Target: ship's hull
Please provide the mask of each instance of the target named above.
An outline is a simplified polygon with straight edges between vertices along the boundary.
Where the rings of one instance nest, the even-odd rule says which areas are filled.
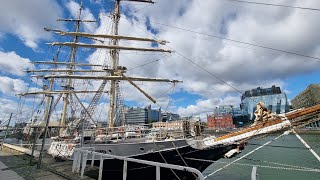
[[[234,145],[228,145],[216,146],[201,150],[194,148],[188,144],[186,139],[179,139],[181,140],[146,142],[118,143],[102,144],[84,144],[82,148],[91,148],[96,152],[134,158],[144,160],[165,163],[192,167],[197,169],[202,172],[204,170],[214,161],[219,159],[230,150],[237,147]],[[128,162],[127,170],[127,179],[131,180],[140,179],[138,180],[149,179],[156,179],[156,168],[148,165]],[[105,159],[103,165],[103,179],[111,179],[115,180],[119,179],[123,179],[123,161],[114,159]],[[64,142],[53,142],[48,152],[55,157],[70,157],[73,153],[73,149],[79,147],[79,144],[74,144],[70,146],[70,143]],[[175,170],[173,173],[171,169],[161,168],[161,179],[166,179],[170,180],[175,179],[195,179],[195,176],[191,173],[184,171]],[[97,179],[98,175],[97,169],[91,170],[86,174],[89,176]],[[100,164],[99,160],[95,160],[94,165],[98,168]],[[210,161],[204,161],[192,160],[191,158],[195,159],[212,160]],[[88,158],[88,163],[91,163],[91,154]],[[69,146],[73,148],[68,149]]]
[[[140,139],[134,140],[135,139],[128,141],[124,142],[112,143],[87,143],[83,144],[82,148],[90,148],[96,152],[115,155],[120,156],[131,157],[149,153],[166,150],[174,148],[178,148],[188,146],[186,139],[179,139],[167,141],[158,141],[144,142]],[[72,155],[75,148],[81,148],[81,144],[65,141],[56,141],[51,143],[50,147],[48,150],[48,154],[49,154],[56,158],[65,159],[72,159]]]
[[[213,163],[209,161],[205,161],[191,160],[194,159],[201,159],[214,161],[220,159],[226,153],[231,149],[235,148],[235,145],[231,145],[201,150],[195,149],[187,145],[188,146],[179,147],[171,149],[155,152],[138,155],[131,158],[133,158],[151,161],[192,167],[197,169],[202,172],[209,166]],[[138,179],[143,180],[156,179],[156,169],[155,167],[142,164],[128,162],[127,170],[127,179],[132,180]],[[114,159],[105,159],[104,162],[102,179],[123,179],[123,161]],[[166,179],[170,180],[177,179],[196,179],[196,177],[191,173],[185,171],[171,170],[167,168],[161,168],[161,179]],[[93,178],[97,178],[97,172],[89,173],[88,174],[90,177],[93,173]],[[95,160],[95,165],[99,166],[100,162]]]

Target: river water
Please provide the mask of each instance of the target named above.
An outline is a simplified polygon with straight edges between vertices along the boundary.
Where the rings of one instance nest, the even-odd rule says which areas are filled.
[[[207,180],[251,180],[252,165],[256,165],[258,177],[257,179],[262,180],[320,180],[320,172],[310,172],[294,170],[292,169],[313,168],[320,169],[320,162],[313,155],[301,142],[294,134],[285,135],[262,148],[231,165],[212,175],[209,174],[242,156],[263,144],[279,136],[281,134],[273,134],[266,137],[255,138],[249,141],[245,149],[238,155],[230,159],[221,159],[211,165],[203,172],[204,176],[208,176]],[[307,135],[300,135],[319,156],[320,154],[320,134],[309,134]]]

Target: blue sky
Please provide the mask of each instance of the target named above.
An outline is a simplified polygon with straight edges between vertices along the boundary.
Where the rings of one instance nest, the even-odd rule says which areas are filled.
[[[120,64],[129,68],[143,66],[128,72],[127,76],[153,77],[183,80],[174,87],[167,83],[154,84],[150,83],[138,83],[143,89],[158,101],[154,108],[162,107],[185,116],[196,115],[202,115],[212,112],[213,108],[222,104],[239,105],[241,92],[258,87],[280,86],[291,99],[312,83],[319,83],[320,67],[320,61],[308,58],[264,49],[203,35],[202,33],[279,49],[315,57],[320,57],[320,34],[320,26],[317,13],[304,10],[233,3],[222,1],[209,1],[183,0],[179,1],[159,0],[153,5],[123,2],[121,8],[120,34],[125,35],[162,39],[171,42],[166,46],[156,46],[150,43],[135,43],[129,42],[129,46],[158,47],[164,49],[170,49],[176,52],[166,55],[160,53],[156,54],[120,51]],[[57,18],[74,18],[78,12],[79,1],[67,0],[31,0],[27,2],[13,1],[3,3],[0,9],[0,68],[0,107],[1,120],[5,119],[11,112],[16,113],[20,100],[16,94],[24,91],[41,89],[41,83],[37,85],[30,81],[30,76],[22,71],[34,68],[29,62],[33,61],[52,60],[55,54],[56,48],[44,44],[55,41],[70,41],[70,37],[63,37],[44,31],[43,27],[48,27],[66,30],[74,30],[73,25],[69,23],[57,22]],[[112,1],[98,0],[84,0],[83,18],[95,19],[98,23],[82,26],[81,31],[88,31],[92,33],[110,33],[111,21],[109,12],[113,5]],[[122,83],[122,92],[128,106],[147,106],[152,102],[126,83]],[[103,63],[108,63],[107,50],[79,49],[78,62]],[[320,1],[311,0],[307,2],[289,1],[280,1],[292,6],[313,7],[320,7]],[[99,114],[109,101],[106,94],[100,102]],[[68,48],[63,48],[60,59],[62,61],[68,59]],[[88,85],[93,91],[99,87],[100,81]],[[167,25],[192,30],[200,33],[194,33],[163,25]],[[32,101],[28,98],[26,108],[31,108]],[[83,97],[84,103],[90,103],[90,97]],[[96,42],[82,39],[81,42],[90,43]],[[127,45],[125,41],[119,44]],[[232,89],[229,85],[237,89]],[[36,102],[40,102],[39,97]]]

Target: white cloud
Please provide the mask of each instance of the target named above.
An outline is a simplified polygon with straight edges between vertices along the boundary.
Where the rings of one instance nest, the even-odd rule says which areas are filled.
[[[28,84],[23,81],[24,80],[19,79],[15,79],[8,77],[4,76],[0,76],[0,84],[1,84],[0,88],[0,92],[7,95],[14,95],[18,93],[26,92],[28,88]]]
[[[228,38],[272,47],[308,55],[320,57],[320,34],[315,32],[320,32],[320,23],[317,19],[317,14],[301,10],[249,5],[223,1],[201,0],[182,0],[178,1],[166,0],[160,0],[155,4],[142,9],[140,5],[132,5],[132,3],[123,3],[124,14],[121,14],[119,34],[128,36],[151,37],[152,32],[156,32],[157,38],[170,41],[169,46],[178,52],[153,63],[164,54],[149,55],[152,53],[135,53],[127,51],[120,51],[120,65],[128,67],[128,69],[152,62],[152,63],[130,71],[126,75],[131,76],[166,78],[184,80],[182,84],[177,85],[178,89],[164,93],[172,85],[165,83],[137,83],[143,90],[159,101],[160,105],[164,107],[169,103],[168,93],[183,91],[187,93],[198,95],[202,98],[192,104],[182,107],[176,107],[173,100],[170,108],[185,116],[201,114],[212,111],[214,107],[223,104],[229,104],[238,105],[240,100],[241,92],[258,87],[270,87],[275,84],[286,90],[286,79],[291,77],[310,72],[319,71],[319,62],[310,59],[228,41],[170,28],[152,22],[156,22],[172,25],[200,32],[221,36]],[[122,91],[123,95],[127,100],[139,102],[141,106],[151,104],[148,99],[128,83],[120,83],[124,87]],[[100,14],[100,25],[88,23],[84,26],[85,30],[94,33],[110,33],[111,21],[105,14]],[[109,51],[100,49],[89,56],[87,61],[96,64],[111,64],[108,55]],[[283,0],[276,3],[296,6],[315,7],[320,6],[320,1],[312,0],[307,2]],[[79,4],[73,1],[69,1],[65,5],[73,17],[77,17]],[[126,41],[120,41],[120,45],[144,47],[152,47],[151,43]],[[83,14],[83,19],[95,19],[89,9],[85,8]],[[180,56],[179,52],[211,73],[211,75]],[[93,82],[88,89],[96,90],[102,82]],[[30,46],[34,46],[35,39],[29,38],[32,42],[24,41]],[[232,86],[232,88],[214,77],[215,75]],[[131,11],[133,17],[128,17]]]
[[[33,110],[32,106],[27,105],[29,104],[23,104],[23,106],[20,100],[20,102],[16,100],[4,98],[0,97],[0,121],[5,122],[4,124],[7,124],[7,120],[9,119],[11,113],[13,113],[10,125],[13,125],[18,122],[25,122],[29,121],[34,110]]]
[[[240,91],[244,91],[259,86],[268,87],[274,84],[282,86],[284,84],[279,75],[287,75],[283,68],[276,66],[278,75],[269,74],[274,65],[267,66],[267,69],[262,69],[266,66],[260,67],[256,59],[259,54],[249,48],[249,50],[235,46],[231,46],[227,43],[220,40],[209,40],[201,36],[187,33],[170,29],[165,29],[161,27],[155,27],[159,32],[160,39],[170,40],[169,46],[173,48],[214,74],[225,80],[232,86],[228,86],[192,64],[178,55],[177,53],[152,64],[136,69],[128,71],[127,76],[138,76],[177,79],[184,80],[183,84],[177,86],[189,93],[200,95],[203,99],[198,100],[196,104],[190,105],[185,108],[170,106],[171,110],[175,110],[183,115],[193,115],[201,113],[209,112],[215,107],[221,104],[230,103],[236,105],[240,100],[240,94],[235,95],[236,90],[232,88],[233,87]],[[200,26],[199,31],[209,31],[218,32],[219,28],[215,27],[225,16],[229,16],[229,12],[221,12],[222,5],[215,6],[215,4],[207,1],[199,6],[183,6],[177,2],[176,7],[183,9],[178,11],[174,8],[164,19],[152,14],[157,10],[151,8],[150,12],[142,14],[161,22],[170,24],[170,21],[174,19],[176,23],[182,26],[192,27],[196,23],[208,24],[208,26]],[[145,19],[130,18],[123,14],[120,23],[120,34],[129,36],[150,37],[151,32],[145,24]],[[120,64],[130,68],[139,66],[160,58],[162,54],[154,56],[143,56],[150,53],[134,53],[126,51],[120,51]],[[172,93],[177,91],[164,93],[165,90],[170,88],[169,84],[146,83],[136,82],[143,90],[159,101],[159,104],[164,108],[169,102],[168,93]],[[139,102],[140,107],[151,103],[148,99],[137,90],[127,83],[123,83],[123,96],[127,100]],[[98,50],[88,58],[88,62],[101,64],[105,61],[109,64],[108,51],[104,50]],[[106,23],[111,20],[104,16],[96,33],[108,33]],[[120,44],[127,46],[151,47],[152,44],[120,41]],[[206,11],[214,14],[207,17],[196,17],[198,13],[192,13],[192,10],[199,11]],[[247,56],[243,59],[239,54],[243,53]],[[212,8],[218,11],[217,13],[211,12]],[[165,3],[161,2],[159,6],[165,6]],[[232,50],[236,52],[224,52]],[[181,15],[178,13],[184,11]],[[249,71],[246,65],[249,65]],[[223,14],[217,15],[218,12]]]
[[[33,68],[33,65],[31,64],[29,59],[23,58],[18,55],[14,52],[4,52],[0,51],[0,69],[3,74],[3,72],[8,73],[14,75],[22,76],[26,74],[24,71],[25,70]]]
[[[55,20],[62,16],[62,11],[59,5],[55,1],[49,0],[31,0],[25,1],[13,0],[1,2],[0,11],[0,32],[6,34],[6,33],[14,35],[18,37],[27,46],[34,49],[38,47],[37,43],[41,40],[50,38],[50,34],[45,32],[42,28],[49,26],[53,26],[62,27]]]
[[[313,33],[320,31],[320,24],[317,15],[313,12],[294,9],[269,7],[235,3],[205,0],[199,1],[194,0],[187,3],[181,1],[172,3],[172,1],[164,0],[134,14],[141,22],[133,26],[145,27],[145,17],[149,18],[153,29],[159,30],[157,36],[170,42],[169,46],[234,87],[241,92],[258,87],[270,87],[274,84],[285,90],[285,80],[293,76],[310,72],[319,71],[319,63],[315,60],[236,43],[166,27],[153,22],[163,23],[204,33],[222,36],[232,39],[258,44],[308,55],[320,57],[319,50],[320,39],[318,34]],[[151,71],[154,76],[177,78],[185,82],[181,85],[185,91],[202,96],[202,100],[185,108],[178,108],[178,112],[186,115],[195,114],[207,111],[209,106],[214,107],[224,102],[239,103],[241,94],[206,72],[181,57],[176,53],[172,58],[150,65],[157,69]],[[276,3],[297,6],[315,7],[320,6],[320,1],[308,1],[308,3],[293,1],[284,1]],[[150,70],[142,68],[138,70],[140,74],[150,74]],[[138,27],[129,30],[133,33]],[[231,102],[227,97],[233,97]],[[158,14],[167,14],[162,17]],[[139,7],[134,7],[132,12]]]
[[[74,18],[78,18],[78,17],[80,6],[81,5],[73,1],[69,1],[66,5],[67,8],[70,12],[73,17]],[[86,20],[96,20],[94,16],[91,12],[89,8],[84,8],[81,13],[81,19]],[[97,24],[93,22],[92,23],[88,22],[90,23],[82,23],[86,32],[94,32],[96,30],[97,26]]]
[[[91,3],[98,4],[102,4],[102,0],[90,0]]]
[[[184,107],[179,107],[177,110],[178,114],[179,114],[182,116],[195,116],[203,114],[208,114],[212,113],[214,108],[220,105],[233,105],[237,106],[239,103],[239,97],[237,96],[228,96],[224,98],[219,98],[215,97],[208,99],[201,99],[196,102],[196,104],[187,106],[188,107],[182,108]]]
[[[18,105],[19,104],[15,101],[3,98],[0,98],[0,116],[1,114],[0,119],[0,121],[4,122],[5,121],[9,119],[10,113],[16,113]]]

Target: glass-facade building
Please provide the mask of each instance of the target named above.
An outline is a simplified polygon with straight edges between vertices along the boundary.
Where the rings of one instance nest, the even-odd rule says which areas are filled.
[[[152,110],[150,106],[149,107],[143,108],[135,107],[137,108],[129,108],[125,114],[125,119],[127,124],[146,124],[154,122],[159,122],[157,121],[161,120],[161,109],[157,110],[153,109]]]
[[[244,114],[242,109],[239,107],[235,107],[231,105],[220,105],[220,106],[215,108],[214,110],[214,114],[217,115],[221,115],[232,114],[234,116],[240,116]]]
[[[175,121],[180,120],[180,116],[177,114],[169,112],[163,112],[162,115],[162,122],[173,121]]]
[[[214,116],[220,116],[220,117],[232,114],[233,125],[234,123],[235,127],[241,127],[249,123],[249,120],[247,115],[245,111],[239,107],[236,107],[232,105],[220,105],[220,106],[215,108],[214,111]],[[207,118],[208,122],[209,120],[208,116]]]
[[[258,87],[258,88],[247,91],[242,95],[241,100],[241,107],[244,112],[248,115],[249,119],[253,120],[255,118],[254,113],[256,109],[256,104],[259,102],[263,102],[268,110],[270,110],[274,113],[278,114],[285,113],[289,111],[289,103],[286,94],[281,92],[280,88],[278,87],[272,86],[271,88],[267,88],[265,89]]]

